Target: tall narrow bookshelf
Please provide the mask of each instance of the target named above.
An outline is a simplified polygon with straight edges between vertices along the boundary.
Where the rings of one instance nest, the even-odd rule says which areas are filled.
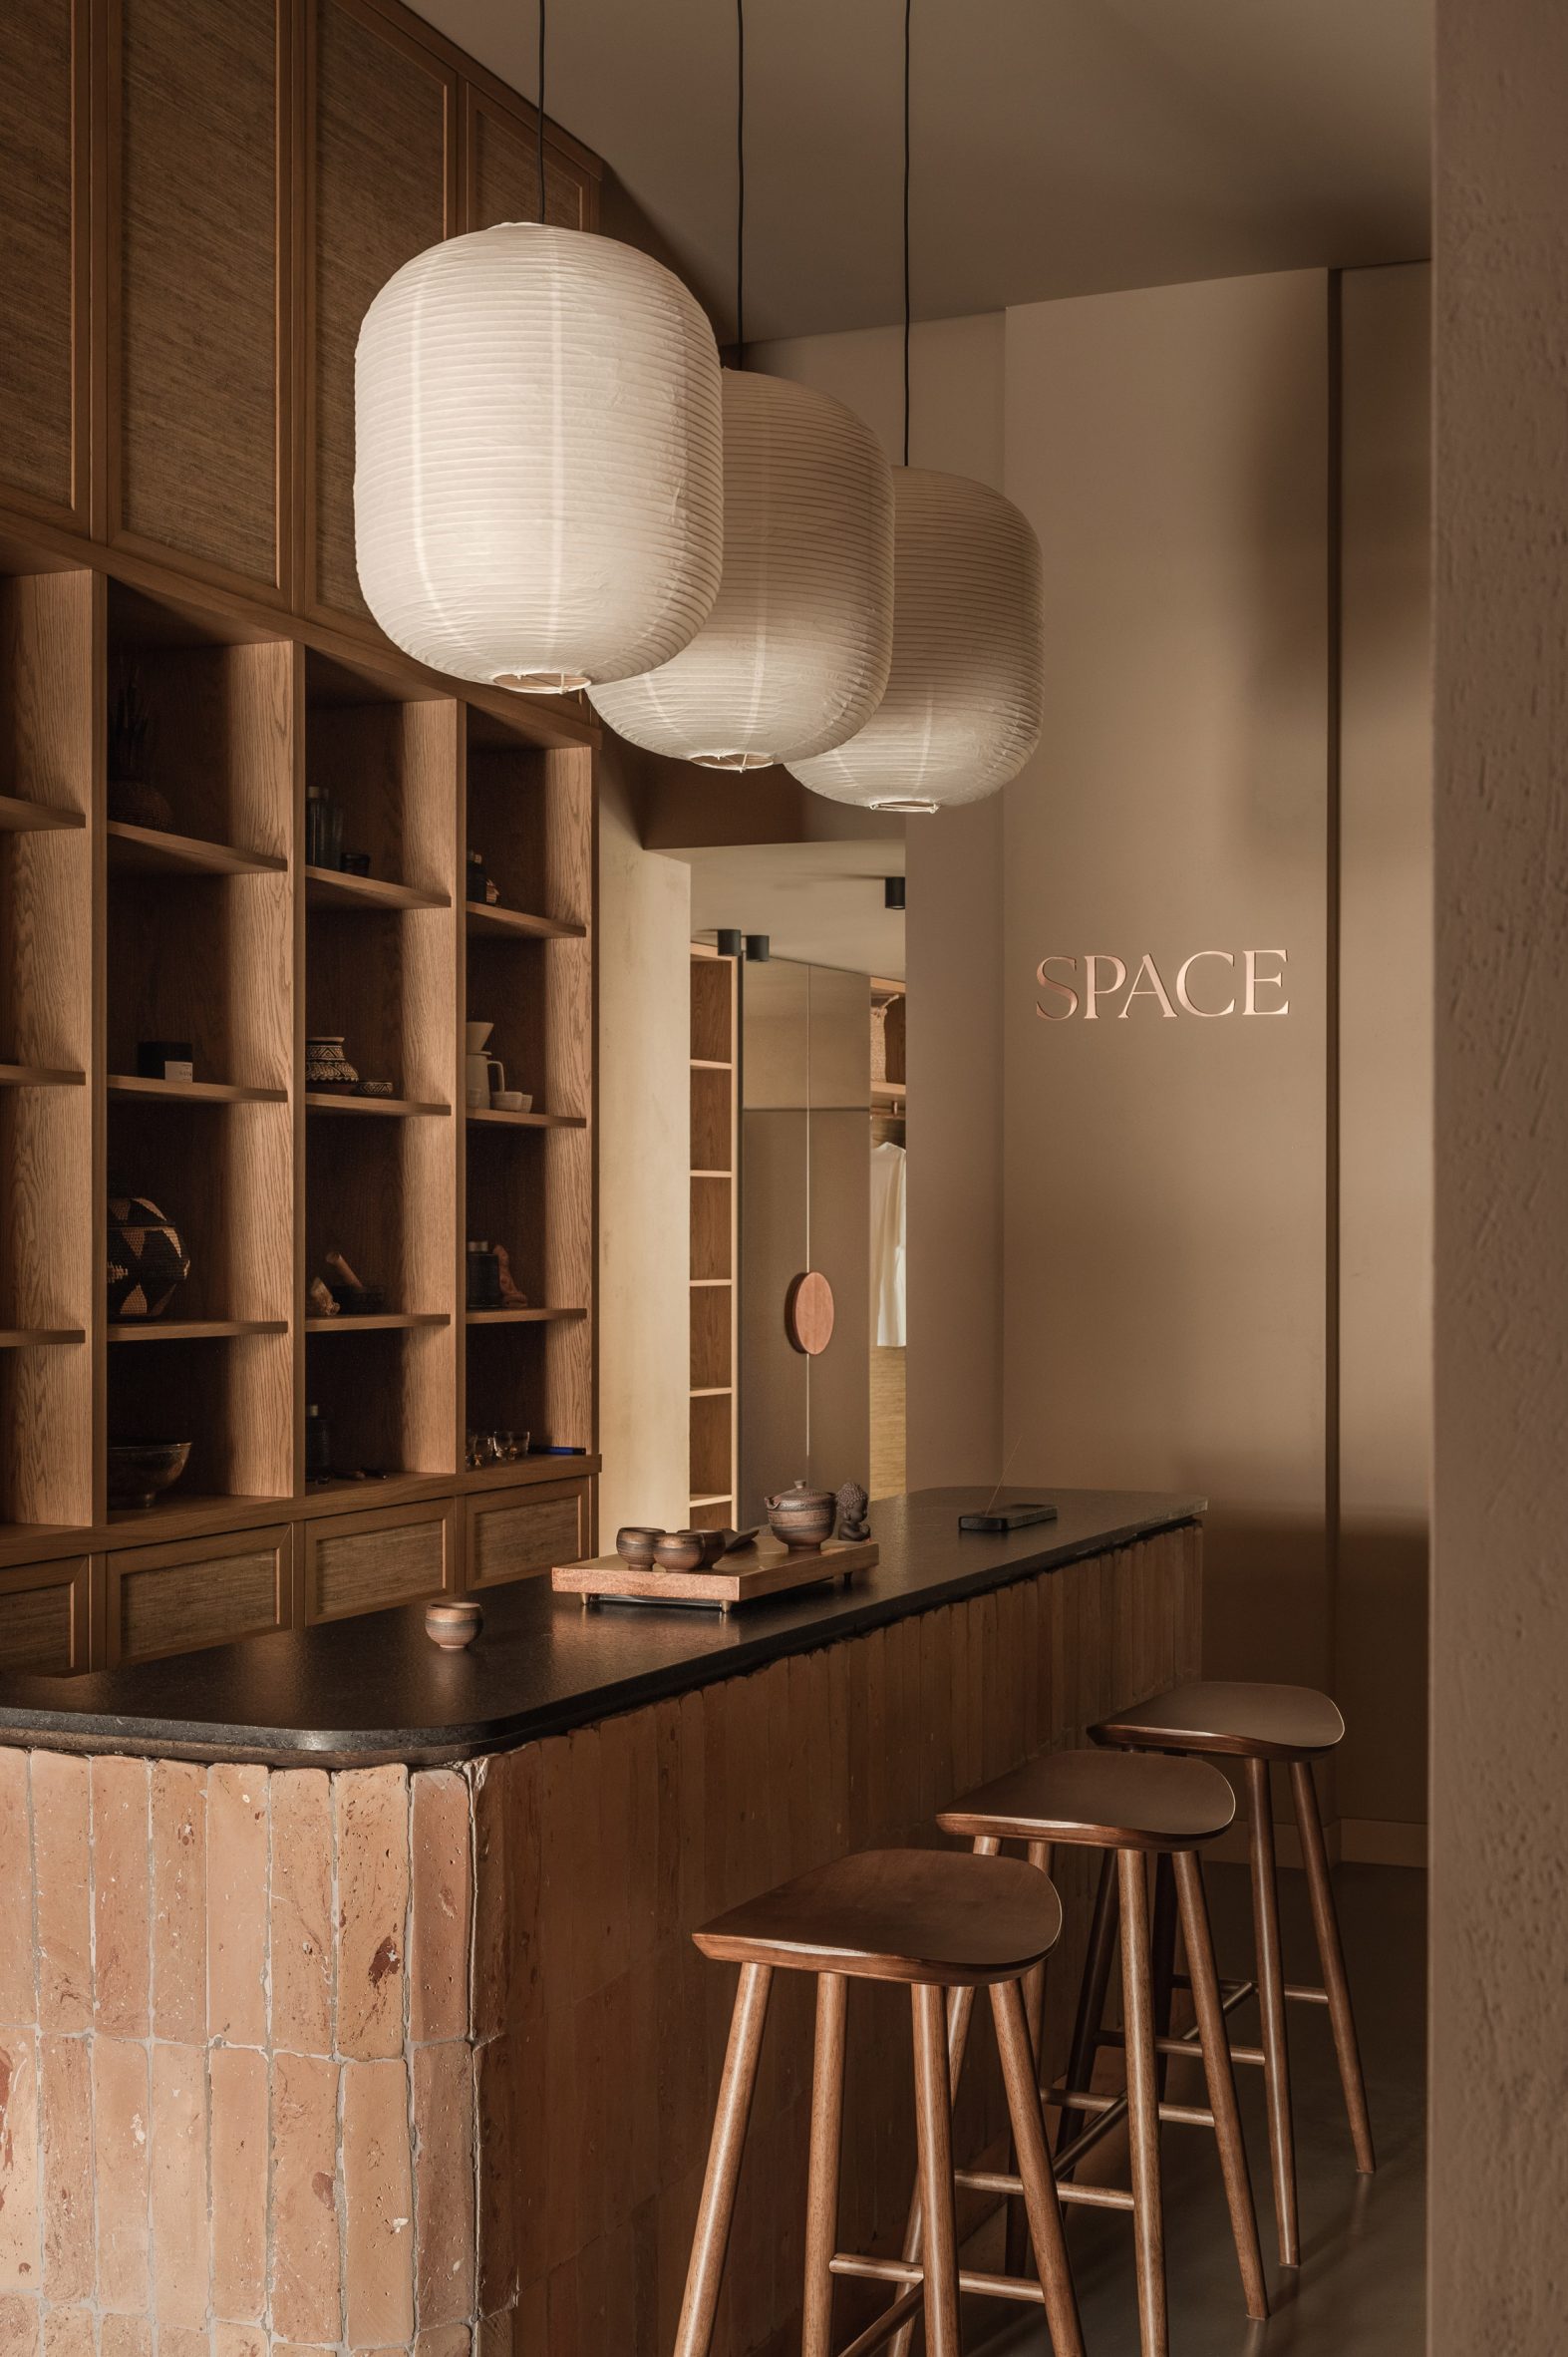
[[[733,1522],[736,1504],[738,1448],[739,980],[737,962],[700,943],[691,944],[690,1514],[693,1527],[722,1527]]]
[[[593,1542],[595,1452],[595,827],[592,747],[525,700],[465,691],[390,656],[366,656],[306,622],[110,573],[8,541],[0,551],[0,1669],[80,1670],[521,1576]],[[161,1316],[109,1314],[108,1205],[127,1196],[152,1205],[176,1228],[190,1269]],[[149,1508],[110,1505],[110,1450],[125,1442],[187,1441],[186,1469]],[[463,1026],[482,1015],[527,1113],[466,1104]],[[469,1311],[467,1245],[503,1240],[522,1302]],[[306,863],[306,790],[319,786],[343,812],[343,845],[366,871]],[[372,1096],[307,1083],[306,1039],[335,1034]],[[111,720],[128,682],[147,727],[134,795],[111,773],[127,737]],[[312,1297],[336,1253],[380,1296],[370,1315]],[[150,1073],[140,1050],[151,1041],[188,1044],[191,1078]],[[470,844],[499,896],[469,898]]]

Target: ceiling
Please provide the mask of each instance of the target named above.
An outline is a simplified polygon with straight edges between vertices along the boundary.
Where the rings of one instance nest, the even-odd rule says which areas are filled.
[[[775,954],[805,962],[902,979],[905,969],[905,914],[884,909],[882,877],[905,871],[902,842],[842,841],[700,847],[679,853],[692,867],[692,931],[699,938],[722,926],[770,935]]]
[[[913,304],[918,318],[954,317],[1051,297],[1284,268],[1410,260],[1427,253],[1428,0],[914,0]],[[901,0],[747,0],[748,192],[747,329],[749,341],[886,323],[900,312]],[[549,12],[548,112],[601,155],[669,257],[709,303],[722,337],[734,332],[735,0],[555,0]],[[419,12],[527,96],[535,92],[536,0],[419,0]]]

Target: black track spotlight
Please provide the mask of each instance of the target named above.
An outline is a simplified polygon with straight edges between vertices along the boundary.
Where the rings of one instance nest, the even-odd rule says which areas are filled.
[[[906,879],[903,874],[884,876],[884,910],[904,912],[906,906]]]
[[[771,938],[767,933],[749,934],[745,937],[745,956],[748,962],[769,962],[771,957]]]
[[[743,952],[743,934],[739,928],[718,928],[716,935],[717,953],[722,957],[733,959],[741,959]]]

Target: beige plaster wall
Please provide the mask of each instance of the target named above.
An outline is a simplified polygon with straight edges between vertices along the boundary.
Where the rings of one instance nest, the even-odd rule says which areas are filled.
[[[1340,871],[1338,1550],[1333,1683],[1349,1726],[1338,1766],[1338,1806],[1387,1854],[1421,1858],[1426,1811],[1426,1622],[1430,1444],[1431,1039],[1429,265],[1347,273],[1343,280],[1341,855]]]
[[[1308,271],[1112,295],[1016,309],[1007,316],[1006,488],[1040,531],[1046,572],[1047,713],[1041,752],[1004,797],[1004,1422],[1016,1480],[1205,1490],[1213,1501],[1205,1569],[1205,1661],[1210,1672],[1329,1684],[1332,1678],[1332,1585],[1325,1499],[1327,867],[1329,751],[1328,281]],[[1201,1003],[1222,1006],[1234,980],[1239,1012],[1219,1020],[1165,1013],[1147,991],[1125,1016],[1043,1020],[1038,960],[1109,952],[1132,971],[1151,952],[1170,994],[1183,959],[1204,948],[1229,952],[1236,968],[1208,966]],[[1245,1015],[1241,975],[1245,951],[1287,953],[1288,1013]]]
[[[1001,1149],[1003,1110],[1001,1047],[1001,805],[994,802],[906,824],[908,1038],[908,1314],[906,1464],[909,1487],[996,1480],[1001,1468]],[[911,455],[914,463],[966,474],[1000,488],[1003,475],[1003,317],[990,314],[916,326],[912,341]],[[891,328],[759,346],[755,365],[813,384],[846,403],[874,427],[895,463],[902,453],[901,332]]]
[[[689,1306],[690,1027],[690,869],[640,847],[637,755],[607,732],[600,763],[599,1264],[601,1537],[628,1521],[683,1527],[688,1518],[687,1331]]]
[[[1568,2162],[1562,2095],[1568,2080],[1568,1775],[1564,1739],[1568,1662],[1568,33],[1560,0],[1438,0],[1436,15],[1436,1022],[1435,1418],[1433,1531],[1430,2343],[1436,2357],[1548,2357],[1563,2347]]]

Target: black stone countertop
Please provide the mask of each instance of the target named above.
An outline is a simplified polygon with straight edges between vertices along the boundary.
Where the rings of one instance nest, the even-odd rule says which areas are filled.
[[[554,1595],[546,1576],[485,1592],[483,1632],[468,1652],[445,1654],[426,1637],[420,1604],[82,1677],[0,1678],[0,1744],[195,1759],[256,1759],[283,1766],[429,1765],[459,1761],[562,1732],[1115,1546],[1201,1515],[1203,1498],[1131,1492],[1003,1490],[998,1499],[1049,1498],[1060,1518],[1001,1537],[959,1533],[958,1514],[991,1504],[992,1492],[949,1488],[878,1502],[870,1515],[881,1562],[846,1587],[825,1585],[722,1614],[706,1608],[595,1605]]]

